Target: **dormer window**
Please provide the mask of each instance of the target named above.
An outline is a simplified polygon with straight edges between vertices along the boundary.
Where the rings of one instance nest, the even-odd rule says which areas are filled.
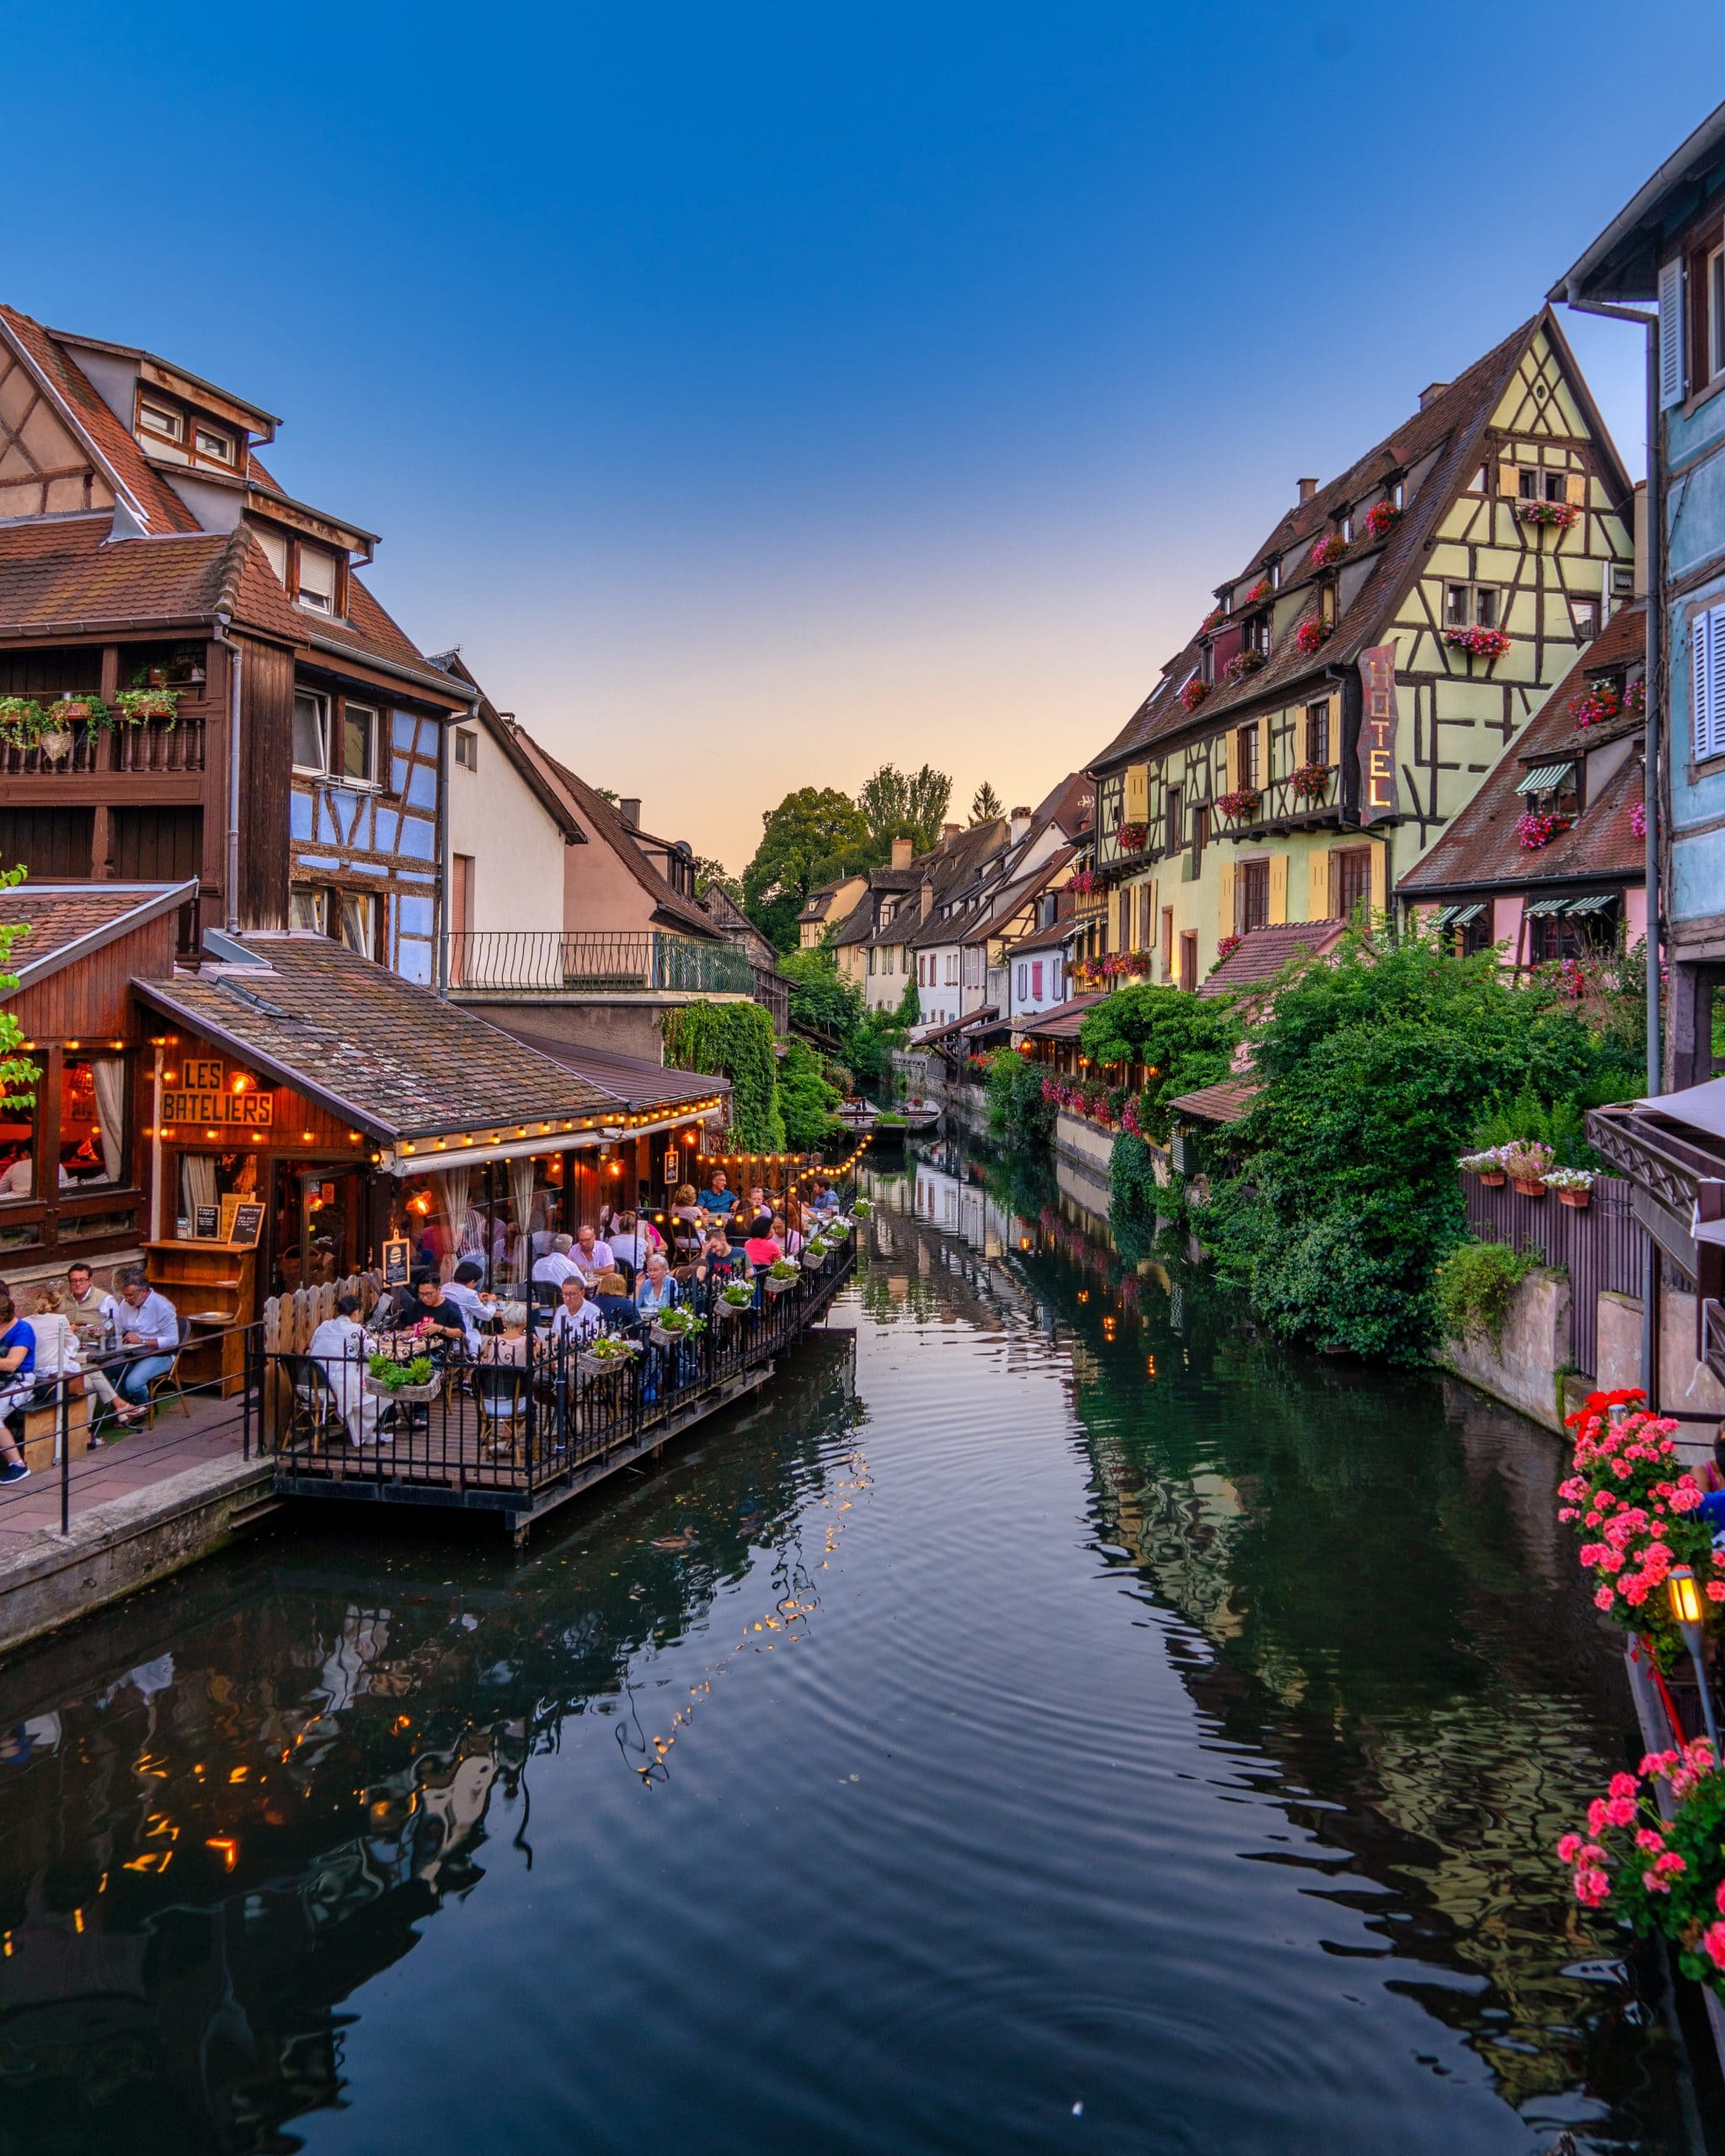
[[[338,558],[332,553],[302,542],[296,547],[297,566],[295,595],[297,604],[307,610],[333,616],[337,610]]]
[[[184,414],[170,408],[141,401],[139,407],[139,425],[142,430],[171,442],[180,443],[184,440],[185,424]]]
[[[1344,512],[1340,523],[1340,532],[1344,544],[1351,545],[1354,536],[1354,522],[1353,512],[1351,508]]]
[[[1281,584],[1281,564],[1279,558],[1271,562],[1268,566],[1267,575],[1270,588],[1274,591],[1279,590]]]
[[[1390,498],[1398,513],[1405,507],[1405,483],[1402,479],[1397,478],[1390,490]]]
[[[194,429],[194,446],[199,456],[232,466],[236,462],[236,451],[233,438],[212,428],[199,424]]]

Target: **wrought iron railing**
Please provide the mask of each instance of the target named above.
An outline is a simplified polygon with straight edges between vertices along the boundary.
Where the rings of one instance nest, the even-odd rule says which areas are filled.
[[[474,931],[450,934],[450,985],[466,994],[635,994],[671,993],[753,995],[756,974],[746,952],[728,942],[703,943],[669,932],[625,931]]]

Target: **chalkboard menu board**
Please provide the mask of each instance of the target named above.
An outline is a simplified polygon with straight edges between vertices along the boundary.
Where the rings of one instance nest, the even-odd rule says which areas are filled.
[[[194,1235],[198,1239],[216,1239],[220,1233],[221,1209],[219,1204],[200,1205],[195,1207]]]
[[[243,1203],[235,1209],[227,1240],[232,1242],[255,1246],[259,1238],[264,1209],[261,1203]]]
[[[410,1245],[408,1238],[386,1240],[382,1246],[382,1266],[384,1285],[393,1288],[408,1284],[410,1273]]]

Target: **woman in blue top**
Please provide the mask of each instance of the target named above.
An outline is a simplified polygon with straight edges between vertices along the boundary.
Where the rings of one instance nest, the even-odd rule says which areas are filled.
[[[10,1295],[0,1290],[0,1486],[25,1480],[29,1473],[16,1440],[23,1432],[22,1403],[32,1388],[20,1381],[35,1370],[35,1337],[29,1321],[18,1318]]]
[[[666,1310],[676,1307],[681,1300],[681,1289],[670,1274],[663,1254],[656,1251],[648,1257],[645,1271],[638,1287],[635,1299],[636,1314],[643,1321],[649,1321]]]

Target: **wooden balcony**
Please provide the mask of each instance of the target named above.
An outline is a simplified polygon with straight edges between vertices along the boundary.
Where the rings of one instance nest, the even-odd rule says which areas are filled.
[[[208,706],[184,707],[174,723],[156,720],[92,732],[81,727],[74,728],[71,753],[56,760],[49,756],[40,744],[28,748],[0,744],[0,778],[39,778],[50,785],[121,773],[171,776],[202,773],[205,768],[206,727],[214,715]],[[77,788],[80,798],[88,798],[89,788]]]

